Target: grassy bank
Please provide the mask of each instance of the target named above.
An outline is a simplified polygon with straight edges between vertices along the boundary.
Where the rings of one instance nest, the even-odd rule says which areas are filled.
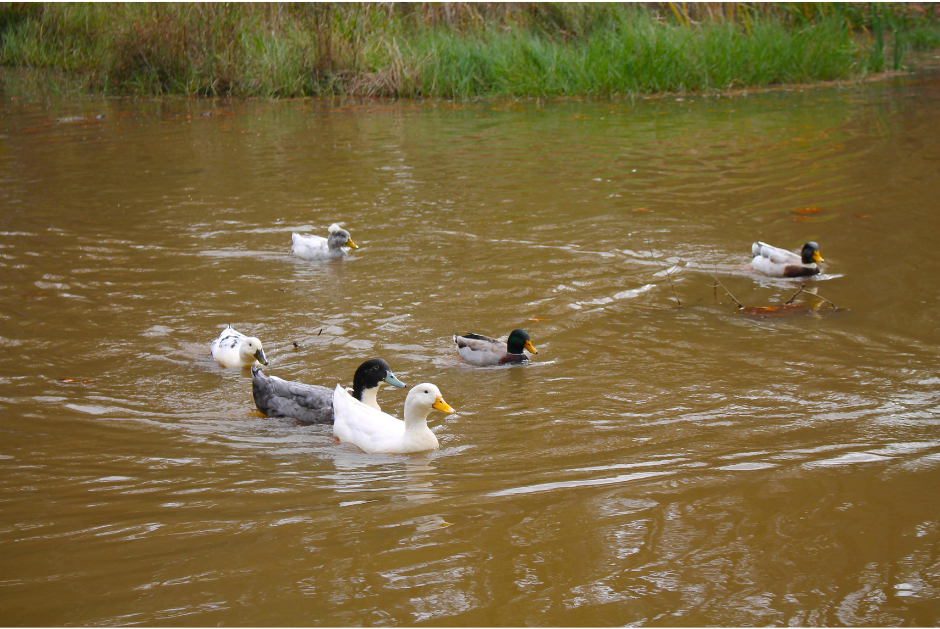
[[[9,66],[47,67],[82,76],[91,89],[121,93],[282,97],[328,95],[429,97],[605,95],[697,91],[851,78],[900,67],[910,47],[940,47],[940,26],[931,4],[724,3],[582,4],[569,3],[399,4],[151,4],[7,3],[0,6],[0,63]]]

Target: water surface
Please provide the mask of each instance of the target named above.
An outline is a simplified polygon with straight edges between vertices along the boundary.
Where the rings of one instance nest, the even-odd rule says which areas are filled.
[[[0,621],[9,625],[742,625],[936,625],[940,620],[940,379],[936,371],[940,316],[937,200],[940,192],[940,74],[925,72],[880,83],[727,96],[591,102],[223,102],[81,98],[39,90],[16,75],[5,76],[0,105],[0,388]],[[210,341],[229,323],[264,341],[272,376],[324,385],[349,384],[360,361],[381,355],[405,383],[434,382],[459,414],[430,416],[442,449],[413,456],[368,455],[333,440],[330,429],[263,417],[254,409],[248,372],[220,369],[207,354]],[[795,250],[817,240],[827,261],[823,277],[809,282],[799,297],[799,314],[756,316],[739,312],[729,294],[748,307],[781,305],[801,283],[759,277],[746,268],[751,242],[758,239]],[[515,327],[527,328],[539,352],[526,367],[473,369],[456,356],[450,336],[471,331],[504,337]],[[331,222],[343,222],[361,248],[342,260],[316,264],[290,256],[290,232],[324,233]],[[400,417],[406,392],[385,387],[382,407]]]

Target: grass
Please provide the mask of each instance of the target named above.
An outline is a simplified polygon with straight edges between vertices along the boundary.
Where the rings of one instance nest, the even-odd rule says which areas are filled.
[[[835,79],[865,69],[854,41],[843,24],[832,19],[797,29],[785,29],[774,19],[758,21],[747,31],[740,25],[718,23],[705,28],[664,28],[649,15],[598,29],[575,44],[556,45],[535,34],[520,32],[507,34],[491,31],[476,37],[459,36],[445,31],[434,31],[411,43],[415,56],[427,58],[415,85],[407,86],[408,95],[467,97],[486,95],[509,96],[573,96],[721,90],[736,86],[761,86]]]
[[[345,95],[418,97],[537,96],[589,96],[696,91],[852,78],[901,66],[905,49],[940,46],[940,27],[932,5],[792,3],[755,4],[741,3],[580,4],[576,3],[381,3],[243,4],[7,3],[0,6],[0,61],[2,65],[53,68],[83,77],[88,87],[107,92],[217,96],[222,95],[275,97]]]

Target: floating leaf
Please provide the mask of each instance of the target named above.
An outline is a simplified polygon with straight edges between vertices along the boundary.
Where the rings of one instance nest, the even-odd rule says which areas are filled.
[[[789,316],[799,314],[806,314],[813,310],[805,304],[783,304],[778,306],[768,306],[746,307],[739,311],[752,316]]]
[[[793,210],[794,213],[805,215],[810,214],[814,214],[822,211],[822,208],[810,207],[802,208]]]
[[[60,378],[58,382],[67,383],[79,383],[84,384],[97,382],[92,379],[84,379],[86,380],[81,379],[65,378]]]

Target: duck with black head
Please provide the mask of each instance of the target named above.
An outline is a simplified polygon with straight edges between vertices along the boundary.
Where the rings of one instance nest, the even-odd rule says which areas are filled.
[[[804,277],[816,275],[821,272],[817,264],[825,261],[820,254],[818,243],[810,241],[804,244],[800,254],[795,253],[761,242],[752,243],[752,256],[751,267],[755,270],[772,277]]]
[[[332,399],[333,391],[327,387],[284,380],[275,376],[266,376],[258,366],[251,369],[254,401],[259,411],[269,417],[289,417],[305,424],[331,424],[334,420],[334,415]],[[377,400],[377,394],[382,384],[386,383],[399,388],[406,386],[392,372],[389,366],[383,359],[375,358],[363,362],[356,370],[353,381],[353,398],[376,410],[381,410]]]
[[[531,341],[528,333],[521,329],[514,329],[505,342],[479,334],[469,333],[462,336],[456,335],[453,338],[459,356],[468,363],[479,366],[489,366],[528,362],[528,356],[524,353],[524,349],[534,354],[539,353]]]

